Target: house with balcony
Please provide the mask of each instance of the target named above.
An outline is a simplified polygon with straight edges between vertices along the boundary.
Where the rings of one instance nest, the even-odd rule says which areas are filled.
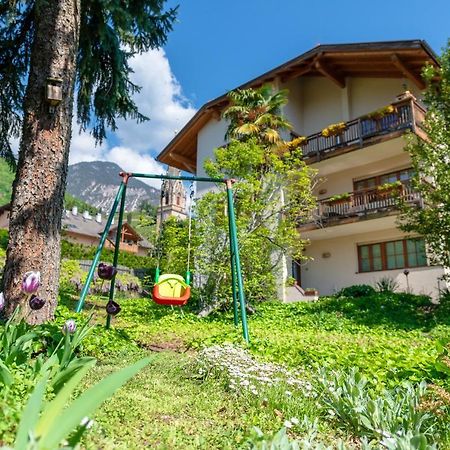
[[[414,133],[420,139],[426,138],[421,126],[426,110],[422,102],[422,92],[425,87],[420,73],[425,64],[438,65],[436,56],[426,42],[419,40],[329,45],[320,45],[245,84],[239,88],[256,88],[269,82],[277,89],[289,89],[289,101],[283,112],[293,126],[292,137],[305,136],[302,148],[304,161],[316,169],[320,180],[314,193],[317,197],[317,209],[311,217],[299,225],[299,233],[311,242],[305,251],[310,260],[301,264],[286,260],[282,272],[284,279],[291,274],[297,281],[297,290],[301,296],[304,288],[313,288],[326,295],[353,284],[373,284],[382,278],[388,277],[396,281],[403,290],[434,295],[438,292],[442,267],[431,266],[426,244],[420,236],[408,236],[397,228],[398,211],[397,200],[399,196],[416,207],[424,207],[419,194],[412,189],[409,181],[413,173],[409,156],[405,149],[405,133]],[[213,156],[214,149],[223,145],[227,124],[220,116],[228,104],[227,96],[223,95],[203,106],[158,156],[159,161],[189,172],[202,176],[204,160]],[[282,299],[294,298],[296,294],[284,288],[279,292]]]

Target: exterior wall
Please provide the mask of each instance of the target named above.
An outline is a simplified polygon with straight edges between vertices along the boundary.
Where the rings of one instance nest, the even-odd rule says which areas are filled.
[[[319,289],[320,295],[329,295],[344,287],[356,284],[368,284],[373,285],[383,277],[392,277],[399,283],[399,290],[407,290],[406,279],[402,269],[372,272],[358,273],[358,267],[357,244],[380,242],[404,238],[405,234],[394,228],[374,232],[345,236],[335,239],[319,240],[313,241],[307,249],[306,254],[314,259],[304,264],[301,271],[302,279],[302,287],[306,288],[310,287]],[[443,276],[443,269],[438,266],[431,267],[409,268],[409,281],[410,289],[413,293],[431,295],[436,298],[438,293],[438,277]],[[330,257],[323,257],[329,253]]]
[[[349,81],[349,89],[350,109],[351,119],[368,113],[379,108],[389,104],[395,101],[397,95],[405,91],[405,87],[418,98],[422,96],[415,86],[405,79],[367,78],[351,78]]]
[[[304,135],[309,135],[318,132],[329,124],[339,122],[345,120],[342,109],[342,90],[328,79],[319,77],[305,77],[302,79],[303,89],[303,125],[300,132]]]
[[[198,135],[197,152],[197,176],[207,176],[204,170],[204,163],[206,159],[211,159],[214,155],[214,149],[215,149],[225,144],[225,140],[224,137],[226,133],[227,127],[226,121],[222,120],[211,119],[200,131]],[[214,185],[210,183],[200,182],[197,185],[197,190],[196,192],[197,196],[201,196],[208,191],[214,189]]]

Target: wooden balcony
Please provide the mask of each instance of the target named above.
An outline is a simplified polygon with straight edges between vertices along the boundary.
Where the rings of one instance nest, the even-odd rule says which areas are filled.
[[[303,156],[306,162],[310,164],[327,158],[336,156],[390,139],[396,138],[409,129],[422,137],[425,136],[421,126],[426,112],[425,108],[421,105],[411,96],[405,99],[392,104],[395,109],[393,113],[387,114],[383,117],[376,119],[365,116],[346,122],[346,129],[342,134],[335,136],[323,137],[321,131],[307,137],[307,142],[302,146]],[[293,139],[299,136],[295,133],[291,133]]]
[[[123,251],[136,254],[138,253],[139,249],[138,245],[135,243],[130,244],[130,243],[122,241],[120,244],[120,250]],[[104,247],[108,249],[114,250],[115,246],[113,242],[109,240],[106,240],[105,245]]]
[[[303,230],[327,226],[338,225],[344,223],[378,217],[388,214],[397,213],[399,200],[422,207],[423,206],[422,199],[419,193],[414,191],[410,184],[406,183],[393,191],[387,192],[376,188],[363,191],[356,191],[349,194],[349,198],[337,200],[327,199],[323,199],[318,202],[317,208],[314,212],[310,222],[301,226]]]

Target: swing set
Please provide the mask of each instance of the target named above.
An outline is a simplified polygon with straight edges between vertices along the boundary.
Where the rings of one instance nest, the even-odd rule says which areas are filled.
[[[226,187],[227,199],[231,275],[234,319],[235,326],[239,325],[239,309],[240,313],[243,337],[249,343],[249,337],[246,313],[246,305],[240,261],[236,222],[234,208],[232,186],[235,180],[192,176],[183,176],[148,174],[119,172],[122,179],[93,260],[76,306],[76,312],[81,312],[83,307],[108,234],[120,201],[120,205],[113,261],[113,268],[117,267],[120,248],[122,226],[125,209],[126,189],[130,178],[141,178],[167,180],[177,180],[195,182],[224,183]],[[191,211],[193,192],[191,187],[191,199],[189,211],[188,254],[186,277],[176,274],[160,274],[161,246],[159,241],[158,248],[158,261],[152,293],[152,300],[159,305],[181,306],[186,305],[190,297],[191,289],[190,258],[190,248],[192,224]],[[109,302],[114,302],[116,270],[110,281]],[[106,328],[109,328],[111,323],[111,314],[107,314]],[[159,227],[162,229],[162,206]]]

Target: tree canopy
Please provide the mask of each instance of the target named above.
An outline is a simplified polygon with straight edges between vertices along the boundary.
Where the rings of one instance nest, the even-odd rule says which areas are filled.
[[[77,68],[76,89],[77,120],[83,130],[91,127],[93,135],[98,142],[105,138],[107,127],[115,131],[117,118],[129,118],[144,121],[148,118],[140,114],[132,96],[141,89],[131,81],[130,76],[132,72],[129,61],[133,55],[164,45],[176,17],[177,8],[164,9],[165,0],[81,0],[80,38],[76,64]],[[45,14],[45,8],[52,7],[44,0],[0,0],[0,156],[4,157],[14,167],[15,161],[11,145],[11,138],[18,138],[21,131],[23,104],[36,25],[40,14]]]
[[[429,66],[424,69],[424,76],[427,82],[427,87],[424,99],[428,109],[422,126],[427,134],[427,139],[423,140],[411,134],[406,148],[411,157],[415,175],[412,181],[414,189],[421,194],[424,208],[419,208],[405,204],[401,218],[401,227],[404,231],[421,234],[426,240],[433,262],[442,265],[448,269],[450,265],[450,42],[440,58],[440,69]]]

